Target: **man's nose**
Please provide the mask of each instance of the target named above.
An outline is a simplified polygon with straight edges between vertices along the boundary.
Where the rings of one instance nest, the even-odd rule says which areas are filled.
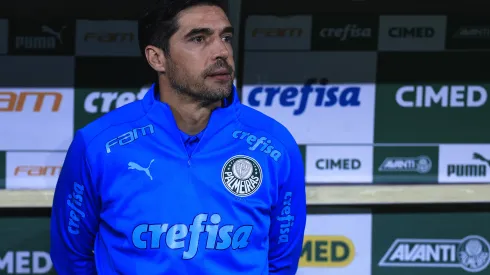
[[[217,38],[213,44],[212,51],[212,56],[213,60],[218,59],[224,59],[226,60],[230,55],[229,48],[227,47],[227,43],[220,38],[218,40]]]

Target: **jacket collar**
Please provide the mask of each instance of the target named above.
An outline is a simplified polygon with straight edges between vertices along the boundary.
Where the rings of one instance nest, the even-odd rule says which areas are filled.
[[[155,124],[160,125],[165,128],[172,127],[168,130],[175,131],[175,134],[180,136],[180,131],[177,126],[175,119],[169,105],[166,103],[160,101],[160,96],[159,89],[157,84],[153,84],[146,94],[142,101],[143,107],[148,116]],[[237,116],[237,108],[240,103],[236,87],[233,84],[233,90],[229,97],[223,100],[223,106],[216,109],[211,113],[211,116],[207,126],[204,131],[202,140],[211,137],[226,126],[235,120]]]

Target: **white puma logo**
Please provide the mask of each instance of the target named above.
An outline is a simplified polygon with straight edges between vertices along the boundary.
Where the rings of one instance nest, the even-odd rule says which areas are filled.
[[[154,159],[153,158],[147,168],[144,168],[138,164],[134,162],[129,162],[128,165],[128,170],[136,170],[145,172],[146,174],[150,179],[151,180],[153,180],[153,178],[149,170],[151,166],[154,161]]]
[[[61,38],[61,34],[62,32],[66,27],[67,26],[63,26],[59,32],[55,32],[53,29],[48,26],[44,25],[42,25],[42,32],[50,34],[54,36],[59,40],[60,44],[63,44],[63,42]]]

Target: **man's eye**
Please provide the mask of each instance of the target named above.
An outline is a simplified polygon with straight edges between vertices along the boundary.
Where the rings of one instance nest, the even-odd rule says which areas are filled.
[[[197,43],[200,43],[204,41],[204,37],[202,36],[196,36],[198,37],[194,37],[190,40]]]
[[[231,35],[223,37],[223,40],[226,42],[231,42],[233,37]]]

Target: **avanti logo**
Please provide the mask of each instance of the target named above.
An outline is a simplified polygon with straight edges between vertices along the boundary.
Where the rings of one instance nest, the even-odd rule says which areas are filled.
[[[490,263],[490,245],[487,240],[480,236],[468,236],[462,239],[396,239],[378,263],[379,267],[393,267],[418,268],[422,267],[431,268],[461,268],[468,272],[479,272],[485,270]]]
[[[361,105],[360,98],[361,86],[357,85],[329,85],[327,78],[320,79],[310,78],[302,85],[268,85],[251,87],[246,100],[247,104],[253,107],[270,107],[278,105],[287,108],[294,108],[293,114],[297,116],[302,114],[306,111],[307,107],[322,107],[326,108],[331,107],[358,107]]]
[[[465,26],[460,28],[454,33],[452,37],[455,39],[486,39],[490,38],[490,26],[486,25],[488,26]]]
[[[423,174],[430,172],[432,167],[432,162],[430,158],[426,156],[420,156],[416,157],[387,157],[379,167],[378,170],[380,172],[415,172]]]

